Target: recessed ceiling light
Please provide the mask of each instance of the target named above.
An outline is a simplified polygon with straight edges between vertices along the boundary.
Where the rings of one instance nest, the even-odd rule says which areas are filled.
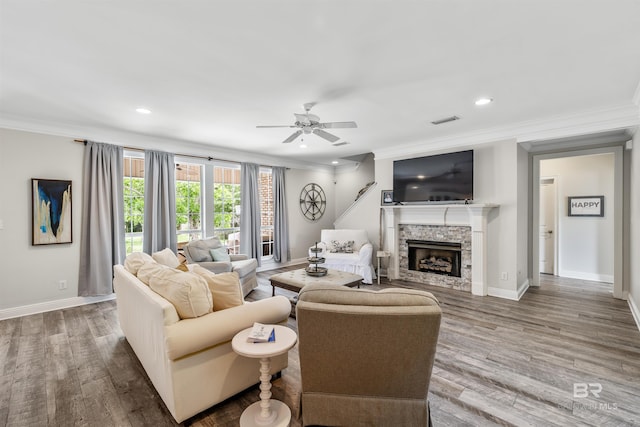
[[[336,160],[335,160],[330,163],[334,164],[336,164],[340,163]]]
[[[486,105],[492,102],[494,100],[491,98],[480,98],[475,101],[475,105],[480,106]]]
[[[148,108],[139,107],[138,109],[137,107],[135,111],[141,114],[151,114],[151,110],[147,109]]]
[[[299,148],[300,147],[302,149],[308,148],[307,147],[307,145],[305,144],[300,144]]]

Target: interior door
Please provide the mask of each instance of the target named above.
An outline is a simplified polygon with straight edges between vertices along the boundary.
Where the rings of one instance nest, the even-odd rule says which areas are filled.
[[[540,273],[549,274],[555,274],[555,248],[556,232],[555,228],[556,208],[556,183],[554,178],[542,178],[540,181],[540,194],[539,231],[539,252]]]

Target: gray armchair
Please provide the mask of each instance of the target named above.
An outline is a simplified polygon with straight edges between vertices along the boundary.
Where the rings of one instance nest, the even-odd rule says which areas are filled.
[[[327,285],[307,285],[300,292],[296,309],[299,339],[299,352],[302,388],[301,403],[303,425],[344,426],[396,425],[427,426],[430,419],[427,398],[441,319],[441,310],[437,299],[428,292],[406,289],[388,289],[375,291]]]
[[[230,261],[214,261],[211,252],[212,249],[225,248],[217,237],[212,237],[206,239],[194,240],[185,245],[183,249],[187,263],[196,263],[205,268],[215,273],[234,272],[238,273],[242,287],[245,296],[257,287],[257,283],[256,270],[258,265],[256,258],[249,258],[244,254],[229,254]]]

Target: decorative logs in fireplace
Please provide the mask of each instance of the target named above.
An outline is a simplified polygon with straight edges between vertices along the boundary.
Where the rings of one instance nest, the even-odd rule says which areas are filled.
[[[408,268],[411,270],[439,274],[457,277],[461,277],[461,244],[452,242],[427,241],[419,240],[407,240],[408,250]]]

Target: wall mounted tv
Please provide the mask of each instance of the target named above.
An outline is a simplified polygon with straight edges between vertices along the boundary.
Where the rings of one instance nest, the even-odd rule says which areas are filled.
[[[394,202],[403,203],[435,203],[469,201],[473,200],[473,169],[474,159],[473,150],[472,150],[394,161],[393,170],[393,196]]]

